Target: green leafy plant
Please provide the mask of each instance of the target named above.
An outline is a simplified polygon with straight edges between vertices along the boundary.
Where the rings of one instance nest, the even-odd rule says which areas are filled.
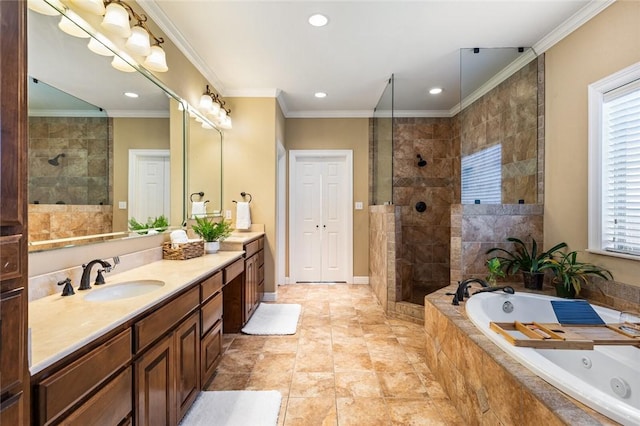
[[[223,220],[219,221],[214,221],[213,219],[205,217],[195,217],[196,224],[192,226],[193,231],[207,242],[222,241],[231,235],[232,230],[230,222],[227,222]]]
[[[563,286],[568,295],[574,292],[577,296],[580,292],[582,283],[587,284],[589,276],[596,276],[605,279],[614,279],[610,271],[593,264],[585,262],[581,262],[577,260],[577,251],[573,251],[568,253],[559,252],[552,260],[554,264],[553,271],[555,276],[554,281],[556,285]]]
[[[499,258],[495,257],[487,260],[486,265],[488,270],[488,274],[486,278],[488,282],[491,286],[495,286],[497,278],[502,278],[506,275],[503,270],[501,262]]]
[[[167,218],[163,215],[153,218],[149,217],[146,223],[140,223],[133,217],[129,219],[129,228],[141,234],[146,234],[149,230],[154,229],[159,232],[163,232],[168,228],[169,224]]]
[[[514,274],[519,271],[534,273],[543,272],[547,269],[554,268],[556,264],[552,260],[552,256],[561,249],[567,247],[567,244],[563,242],[555,245],[550,249],[546,251],[540,251],[536,240],[532,238],[531,250],[521,239],[510,237],[506,240],[514,244],[514,250],[512,251],[499,247],[495,247],[488,250],[485,254],[501,253],[505,256],[495,256],[494,258],[498,260],[506,273],[510,274]]]

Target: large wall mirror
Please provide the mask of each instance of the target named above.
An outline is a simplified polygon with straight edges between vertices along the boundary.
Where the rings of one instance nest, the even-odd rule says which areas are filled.
[[[31,251],[139,235],[145,232],[132,233],[130,227],[131,218],[142,224],[164,215],[169,226],[181,226],[186,217],[186,184],[184,175],[185,123],[189,118],[182,110],[179,99],[149,75],[138,71],[124,72],[114,69],[110,64],[112,57],[98,55],[86,48],[90,38],[73,37],[58,29],[59,16],[46,16],[29,10],[28,21],[29,125],[29,243]]]
[[[461,146],[461,203],[466,204],[536,204],[538,199],[537,165],[538,93],[538,66],[535,54],[531,48],[471,48],[460,50],[460,72],[461,80],[460,99],[461,111],[459,115]]]

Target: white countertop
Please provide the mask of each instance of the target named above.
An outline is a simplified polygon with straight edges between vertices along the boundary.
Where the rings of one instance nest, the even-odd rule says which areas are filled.
[[[93,290],[77,291],[78,283],[74,283],[75,296],[62,297],[60,293],[42,298],[29,303],[29,326],[31,330],[31,358],[30,373],[34,375],[88,343],[138,315],[159,302],[178,292],[185,287],[203,278],[215,270],[221,269],[242,256],[244,251],[220,251],[215,254],[210,254],[187,260],[160,260],[125,272],[114,274],[105,274],[106,284],[98,287],[92,284]],[[165,285],[149,293],[125,299],[98,302],[84,301],[84,296],[95,289],[132,280],[164,280]]]
[[[222,243],[237,243],[244,244],[254,240],[266,234],[263,232],[248,231],[246,232],[238,231],[234,231],[231,235],[225,239]]]

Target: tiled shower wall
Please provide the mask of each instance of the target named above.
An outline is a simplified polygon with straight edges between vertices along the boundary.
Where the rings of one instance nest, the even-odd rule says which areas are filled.
[[[422,304],[424,295],[449,284],[450,206],[453,201],[454,194],[452,181],[455,177],[458,152],[452,141],[452,120],[448,118],[395,118],[394,123],[393,195],[394,204],[400,207],[402,236],[402,241],[398,249],[399,266],[402,294],[402,300]],[[420,202],[426,203],[426,212],[418,212],[415,205]],[[427,163],[425,167],[419,167],[417,155],[421,155]]]
[[[105,205],[110,204],[109,162],[112,157],[112,143],[111,119],[104,117],[29,117],[29,165],[28,198],[30,203],[80,205]],[[66,155],[58,158],[59,166],[50,165],[47,161],[62,153]]]

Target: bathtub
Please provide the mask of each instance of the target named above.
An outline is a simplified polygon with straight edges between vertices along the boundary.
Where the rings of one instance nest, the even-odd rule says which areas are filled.
[[[541,378],[593,409],[624,425],[640,425],[640,348],[632,346],[596,345],[592,350],[537,349],[513,346],[497,333],[489,328],[489,322],[511,322],[515,321],[553,323],[557,320],[550,301],[558,298],[528,293],[517,293],[513,295],[497,293],[481,293],[473,296],[465,302],[466,313],[471,321],[489,338],[497,345]],[[619,323],[619,311],[593,306],[596,311],[606,323]]]

